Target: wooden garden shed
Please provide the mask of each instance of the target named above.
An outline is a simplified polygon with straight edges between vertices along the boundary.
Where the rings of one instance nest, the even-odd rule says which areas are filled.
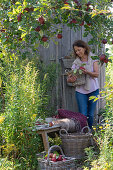
[[[74,60],[73,58],[67,59],[66,56],[70,56],[69,55],[72,51],[72,45],[75,40],[79,40],[80,39],[86,41],[84,42],[88,42],[90,39],[91,38],[90,35],[86,38],[87,37],[83,37],[84,29],[83,27],[78,31],[75,32],[74,30],[67,27],[67,26],[64,25],[62,26],[63,30],[62,35],[63,35],[62,39],[57,39],[58,43],[57,45],[51,40],[48,48],[43,48],[45,47],[40,46],[39,51],[42,61],[46,64],[53,62],[57,63],[60,65],[61,69],[60,74],[56,82],[56,84],[54,92],[52,98],[52,102],[56,101],[56,109],[61,108],[73,111],[78,111],[77,105],[75,97],[75,88],[73,87],[69,87],[66,82],[65,69],[70,68],[72,63]],[[99,79],[100,90],[104,88],[105,76],[105,66],[103,65],[104,66],[100,66],[100,70]],[[97,123],[98,119],[98,115],[99,109],[104,107],[105,103],[102,99],[99,99],[96,110],[94,120],[94,124]],[[100,51],[97,46],[95,46],[96,51],[96,55],[97,54],[103,53],[101,52],[104,51],[104,48]]]

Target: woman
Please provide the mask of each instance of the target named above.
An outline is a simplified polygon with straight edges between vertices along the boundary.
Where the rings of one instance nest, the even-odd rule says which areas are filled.
[[[76,58],[72,65],[72,70],[77,69],[81,67],[82,73],[83,71],[83,75],[84,73],[86,77],[86,81],[84,85],[76,86],[75,94],[76,96],[79,112],[86,116],[87,116],[88,124],[90,128],[91,129],[92,129],[94,114],[94,112],[96,108],[97,100],[94,103],[94,100],[89,100],[90,95],[91,96],[96,96],[96,98],[99,94],[99,85],[98,81],[99,69],[98,61],[96,60],[92,60],[91,55],[92,57],[89,46],[84,41],[80,40],[76,41],[75,41],[73,45],[74,55],[75,53]],[[84,66],[82,67],[80,66]]]

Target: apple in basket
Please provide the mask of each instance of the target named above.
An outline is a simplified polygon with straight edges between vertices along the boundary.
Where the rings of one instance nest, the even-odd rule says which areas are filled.
[[[59,158],[58,156],[57,161],[62,161],[63,160],[63,156],[61,155],[59,155]]]
[[[52,156],[51,161],[56,162],[57,161],[56,156],[56,154],[53,154],[53,158]]]
[[[63,161],[66,161],[66,158],[63,158]]]
[[[53,158],[53,153],[50,153],[49,156],[49,158]]]

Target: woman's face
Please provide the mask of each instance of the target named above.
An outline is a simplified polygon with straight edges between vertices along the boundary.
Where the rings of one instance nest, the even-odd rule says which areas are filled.
[[[81,58],[84,57],[84,56],[86,49],[82,47],[75,46],[74,49],[75,52],[77,56]]]

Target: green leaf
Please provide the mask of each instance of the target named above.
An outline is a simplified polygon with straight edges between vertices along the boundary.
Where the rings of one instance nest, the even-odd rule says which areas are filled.
[[[27,33],[25,32],[26,33],[22,33],[21,38],[25,37]]]
[[[44,46],[45,48],[49,48],[49,43],[48,42],[44,42]]]
[[[74,71],[74,75],[75,73],[76,75],[77,69],[74,69],[73,73]]]
[[[106,52],[109,51],[109,48],[106,48]]]
[[[21,3],[20,2],[16,2],[15,5],[21,5]]]
[[[42,37],[44,34],[45,33],[41,30],[42,31],[39,31],[40,36]]]
[[[90,98],[89,96],[89,100],[92,100],[96,98],[95,96],[91,96]]]
[[[81,73],[82,75],[83,71],[79,69],[78,71],[80,75]]]
[[[58,45],[58,41],[53,40],[54,44],[57,45]]]
[[[27,6],[27,4],[26,0],[24,0],[23,5],[26,6]]]
[[[99,57],[100,56],[91,56],[92,59],[95,60],[97,59],[98,61]]]

